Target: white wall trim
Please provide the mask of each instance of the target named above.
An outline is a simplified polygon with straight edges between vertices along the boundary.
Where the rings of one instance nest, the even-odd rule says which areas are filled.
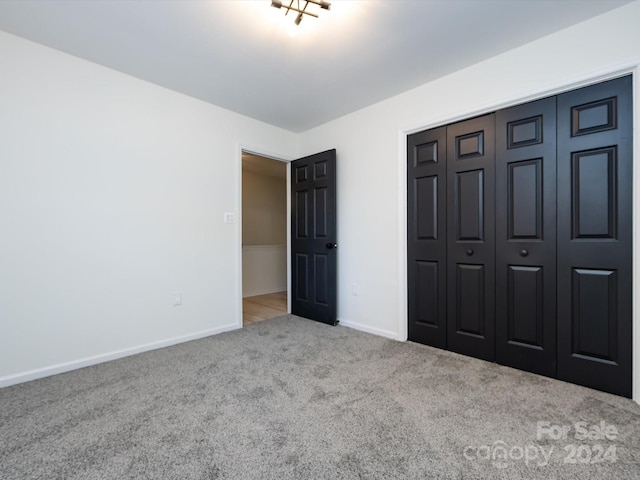
[[[399,276],[398,280],[400,296],[399,301],[399,313],[398,340],[407,340],[408,318],[407,303],[408,299],[407,262],[407,222],[406,145],[408,135],[425,130],[445,125],[476,116],[569,91],[633,73],[633,133],[634,137],[633,160],[633,195],[632,204],[633,212],[632,294],[633,298],[632,313],[632,399],[640,405],[640,255],[637,255],[635,246],[640,244],[640,190],[635,187],[640,186],[640,137],[636,123],[640,116],[640,57],[632,61],[613,65],[567,81],[553,83],[531,91],[523,91],[502,102],[489,104],[470,110],[463,110],[456,114],[441,117],[426,124],[406,126],[398,131],[398,152],[399,218]]]
[[[291,162],[289,161],[286,169],[287,207],[287,250],[286,254],[287,258],[287,312],[292,313],[292,294],[291,296],[292,288],[292,269],[291,254],[292,250],[291,243],[292,245],[291,234],[291,212],[292,208],[290,191],[291,193],[291,177],[292,179],[291,170]]]
[[[238,266],[238,272],[236,302],[236,324],[239,328],[243,328],[243,276],[242,272],[243,260],[242,246],[243,234],[242,224],[243,220],[243,203],[242,198],[243,194],[242,183],[242,172],[243,162],[242,158],[243,152],[252,153],[250,149],[246,149],[241,145],[237,144],[236,169],[236,209],[236,220],[238,224],[238,235],[236,242],[239,247],[236,253],[236,263]]]
[[[633,167],[632,234],[632,295],[633,299],[632,306],[632,397],[640,405],[640,277],[640,258],[636,246],[640,244],[640,193],[637,188],[640,184],[640,126],[637,122],[640,118],[640,61],[634,70],[633,83],[633,137],[634,141],[633,150]]]
[[[94,356],[70,362],[55,364],[54,365],[0,378],[0,388],[72,371],[78,369],[154,350],[199,339],[240,328],[234,321],[234,323],[220,327],[195,333],[146,344],[109,353]]]
[[[408,269],[407,256],[408,252],[407,247],[408,235],[407,230],[408,226],[407,217],[408,206],[407,196],[408,192],[407,187],[407,132],[398,131],[398,153],[400,160],[398,167],[398,189],[400,193],[398,227],[398,265],[399,273],[398,290],[399,294],[398,328],[397,326],[398,338],[401,341],[407,341],[408,337]]]
[[[377,328],[366,325],[359,323],[346,320],[338,318],[339,325],[372,334],[384,337],[395,340],[400,340],[396,332],[391,331]]]

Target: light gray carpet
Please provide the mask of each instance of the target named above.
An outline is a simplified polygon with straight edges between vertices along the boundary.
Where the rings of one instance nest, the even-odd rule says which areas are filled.
[[[287,315],[236,331],[0,390],[0,479],[58,479],[442,479],[640,479],[640,406],[630,400],[412,343],[400,343],[342,327],[332,327]],[[618,432],[616,440],[575,439],[575,423],[612,425]],[[546,421],[550,427],[571,426],[566,439],[537,438],[537,423]],[[546,466],[539,447],[551,456]]]

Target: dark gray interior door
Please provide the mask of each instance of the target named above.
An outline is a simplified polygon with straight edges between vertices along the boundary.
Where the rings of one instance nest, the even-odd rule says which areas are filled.
[[[408,179],[408,282],[409,298],[408,313],[409,319],[407,339],[440,348],[446,348],[446,184],[446,163],[447,158],[446,143],[446,126],[408,136],[408,161],[407,165]]]
[[[336,150],[330,150],[293,161],[291,168],[291,261],[292,314],[333,325],[337,324],[337,248],[336,159]]]
[[[631,397],[632,324],[632,78],[629,76],[558,95],[558,378],[625,396]]]
[[[448,322],[447,337],[448,348],[453,351],[487,360],[495,360],[495,302],[494,298],[495,272],[495,120],[492,114],[453,124],[447,127],[448,186],[447,241]]]
[[[556,96],[496,112],[496,361],[502,364],[554,377],[556,373]]]

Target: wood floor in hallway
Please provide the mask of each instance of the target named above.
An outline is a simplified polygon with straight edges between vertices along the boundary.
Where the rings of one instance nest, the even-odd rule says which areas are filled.
[[[246,325],[259,322],[268,319],[283,315],[287,313],[287,291],[275,293],[243,298],[243,324]]]

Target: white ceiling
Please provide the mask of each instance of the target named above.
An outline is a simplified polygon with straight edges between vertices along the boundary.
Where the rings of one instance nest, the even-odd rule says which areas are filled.
[[[296,132],[303,131],[597,15],[633,0],[333,0],[331,11],[320,11],[320,19],[304,18],[296,37],[289,36],[294,17],[270,6],[270,0],[152,0],[0,0],[0,29],[274,125]]]

